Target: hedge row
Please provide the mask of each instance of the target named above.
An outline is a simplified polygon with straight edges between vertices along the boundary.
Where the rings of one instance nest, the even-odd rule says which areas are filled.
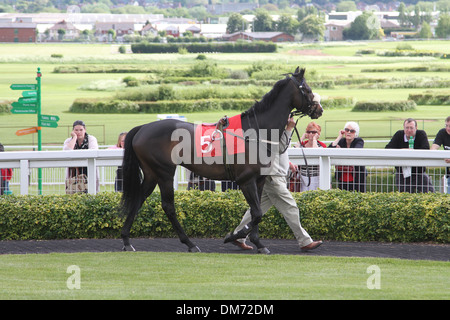
[[[390,50],[386,51],[377,52],[377,56],[381,56],[392,57],[400,56],[405,57],[403,56],[412,57],[424,57],[428,56],[435,57],[441,57],[443,54],[439,52],[422,50],[395,50],[389,51]]]
[[[409,94],[408,99],[414,101],[418,105],[450,105],[450,92],[446,93],[433,93],[413,94]]]
[[[391,68],[378,68],[362,69],[361,72],[384,72],[382,73],[389,72],[449,72],[450,68],[449,67],[441,66],[415,66],[417,67],[413,67]]]
[[[81,113],[165,113],[188,112],[200,112],[214,110],[229,110],[244,111],[251,107],[256,101],[252,99],[215,99],[193,100],[164,101],[148,101],[140,102],[121,100],[112,100],[82,99],[76,99],[69,109],[70,112]]]
[[[356,193],[338,190],[293,193],[299,207],[302,225],[314,239],[342,241],[432,242],[449,243],[450,237],[449,226],[450,196],[446,194],[370,193]],[[120,199],[120,193],[102,193],[94,196],[88,194],[37,196],[0,196],[0,240],[25,240],[87,238],[119,238],[124,219],[118,215],[117,209]],[[220,192],[200,191],[175,191],[175,203],[178,217],[186,232],[191,237],[223,237],[237,226],[247,207],[241,192],[237,191]],[[161,207],[159,193],[155,192],[146,201],[132,228],[132,237],[176,237],[172,227]],[[260,233],[263,238],[293,239],[292,232],[278,211],[273,207],[264,217],[260,225]]]
[[[271,42],[258,41],[254,42],[235,42],[213,43],[169,43],[165,44],[157,43],[139,43],[130,45],[133,53],[178,53],[180,48],[185,48],[190,53],[220,52],[227,53],[273,52],[277,51],[277,45]]]
[[[392,111],[408,111],[416,109],[416,102],[409,100],[407,101],[399,101],[391,102],[387,101],[371,102],[364,102],[366,101],[357,102],[351,111],[365,111],[369,112]]]

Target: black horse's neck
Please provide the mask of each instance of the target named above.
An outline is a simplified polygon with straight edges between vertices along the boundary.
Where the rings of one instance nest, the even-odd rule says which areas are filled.
[[[292,103],[291,103],[295,88],[291,83],[289,78],[286,78],[277,82],[271,91],[264,95],[260,101],[255,103],[253,107],[243,113],[242,114],[242,123],[245,131],[246,127],[254,129],[258,131],[263,129],[268,130],[269,137],[272,129],[279,129],[278,137],[272,137],[270,140],[274,141],[279,140],[285,128],[289,114],[293,108]]]

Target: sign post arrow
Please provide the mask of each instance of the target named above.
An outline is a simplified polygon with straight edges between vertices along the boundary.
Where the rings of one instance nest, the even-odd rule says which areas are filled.
[[[35,84],[11,84],[10,89],[15,90],[35,90],[37,89],[37,85]]]
[[[32,128],[21,129],[17,131],[16,130],[16,135],[19,136],[35,133],[36,133],[42,128],[38,127],[30,127]]]

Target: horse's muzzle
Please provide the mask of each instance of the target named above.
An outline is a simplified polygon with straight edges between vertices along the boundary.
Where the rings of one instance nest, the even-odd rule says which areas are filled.
[[[318,104],[317,101],[311,108],[310,118],[313,119],[317,119],[322,116],[323,113],[323,109],[319,102]]]

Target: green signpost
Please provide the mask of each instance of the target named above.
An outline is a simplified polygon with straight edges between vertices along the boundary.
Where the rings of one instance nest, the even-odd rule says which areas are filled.
[[[12,107],[11,112],[14,114],[37,114],[37,127],[19,130],[16,133],[16,135],[23,135],[37,132],[38,136],[38,151],[42,151],[42,142],[41,129],[42,127],[55,128],[58,126],[59,117],[55,115],[41,115],[41,81],[42,73],[40,72],[40,68],[37,68],[36,84],[11,84],[10,89],[15,90],[23,90],[22,95],[17,102],[12,103]],[[40,167],[38,170],[38,184],[39,194],[42,194],[42,171]]]

